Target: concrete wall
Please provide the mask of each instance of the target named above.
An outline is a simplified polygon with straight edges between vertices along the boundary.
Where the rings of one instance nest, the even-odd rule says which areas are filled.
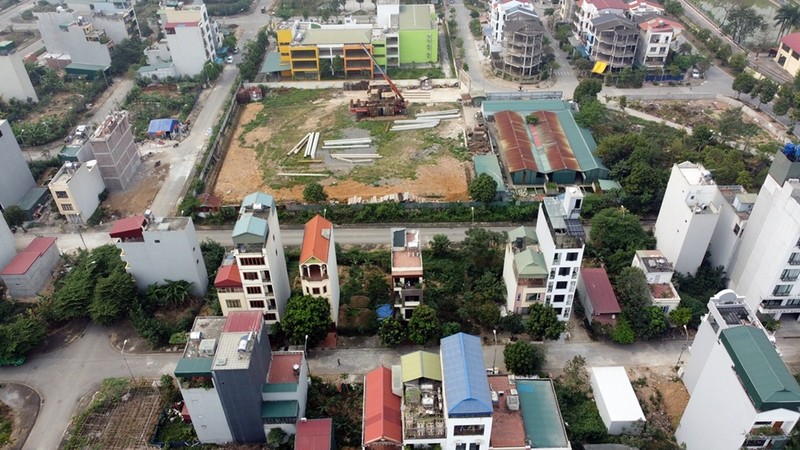
[[[20,55],[17,51],[6,55],[0,55],[0,71],[3,75],[3,81],[0,85],[0,95],[7,100],[13,98],[25,101],[30,98],[36,103],[38,99],[31,82],[30,78],[25,68]]]
[[[338,264],[336,254],[336,250],[333,226],[330,231],[330,241],[328,259],[329,287],[331,307],[331,317],[333,322],[338,325],[338,320],[340,300],[340,287],[338,271]]]
[[[2,270],[16,255],[14,234],[10,230],[4,218],[0,217],[0,270]]]
[[[504,256],[503,279],[506,289],[506,308],[509,313],[516,311],[517,281],[514,272],[514,257],[511,243],[507,244]]]
[[[178,75],[195,76],[202,72],[203,67],[209,59],[208,55],[204,46],[203,37],[204,30],[198,26],[188,27],[176,27],[176,34],[167,34],[166,36],[172,58]]]
[[[102,139],[91,138],[91,143],[93,151],[105,183],[109,190],[115,191],[127,189],[141,164],[141,158],[138,152],[127,115],[123,119],[120,115],[111,132]]]
[[[10,126],[9,122],[5,120],[0,120],[0,210],[17,204],[30,189],[35,186],[35,182]]]
[[[249,310],[249,304],[246,302],[244,293],[240,290],[239,292],[219,292],[217,293],[223,316],[227,316],[231,311],[236,311]],[[239,301],[241,308],[228,308],[227,304],[227,300]]]
[[[88,41],[82,28],[75,26],[70,26],[66,31],[61,29],[60,25],[76,20],[81,14],[64,11],[62,12],[52,12],[36,13],[37,23],[45,46],[50,53],[65,53],[69,54],[73,63],[107,66],[111,64],[110,52],[106,44],[95,41]],[[84,19],[90,21],[91,17],[85,14]],[[100,30],[96,26],[95,31]]]
[[[8,293],[13,297],[35,297],[52,276],[52,270],[58,262],[60,257],[59,250],[54,242],[44,254],[35,261],[25,274],[19,275],[3,275],[2,278],[8,289]]]
[[[577,291],[580,298],[580,301],[584,308],[585,312],[585,316],[587,320],[591,323],[594,315],[593,308],[583,277],[579,274],[577,287]],[[598,402],[598,408],[600,405]],[[602,417],[602,411],[601,414]]]
[[[491,434],[492,424],[492,417],[453,418],[445,416],[446,434],[446,444],[441,448],[450,449],[456,449],[456,442],[467,444],[468,449],[470,443],[478,443],[481,448],[487,448]],[[454,431],[456,426],[468,426],[470,425],[484,425],[484,433],[481,435],[455,436]]]
[[[721,203],[720,216],[709,243],[710,260],[712,267],[723,266],[728,272],[735,258],[747,224],[747,219],[740,219],[733,206],[726,202]],[[738,225],[739,229],[738,233],[734,233],[734,229]]]
[[[800,58],[796,58],[792,56],[792,51],[787,47],[785,50],[783,43],[779,48],[774,60],[780,64],[780,59],[785,59],[782,66],[790,75],[795,76],[800,68]]]
[[[291,294],[291,289],[289,281],[284,248],[281,237],[281,232],[277,212],[275,207],[271,207],[268,222],[270,235],[266,245],[266,257],[269,262],[271,276],[278,313],[278,321],[283,316],[287,302]]]
[[[181,393],[191,417],[193,426],[201,443],[205,443],[224,444],[232,441],[232,437],[217,390],[214,388],[209,389],[201,388],[193,388],[191,389],[181,388]]]
[[[91,20],[94,26],[98,29],[103,29],[108,37],[116,44],[118,44],[124,40],[137,35],[135,34],[132,36],[128,34],[127,25],[122,15],[108,15],[104,16],[97,14],[91,17]],[[116,10],[114,11],[125,12],[121,10]]]

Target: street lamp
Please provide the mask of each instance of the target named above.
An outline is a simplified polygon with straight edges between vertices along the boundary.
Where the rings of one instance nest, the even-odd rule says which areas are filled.
[[[688,349],[688,343],[683,345],[680,353],[676,364],[676,368],[680,365],[682,356],[684,352],[684,351]]]
[[[474,213],[474,209],[475,211],[474,205],[473,207],[471,207],[472,220],[473,226],[475,222]]]
[[[494,352],[492,368],[492,373],[496,375],[496,363],[497,343],[497,336],[496,329],[493,329],[494,341]]]
[[[121,351],[123,359],[131,377],[132,381],[135,382],[135,378],[127,360],[124,353],[125,347],[128,341],[128,339],[123,340],[123,345]]]

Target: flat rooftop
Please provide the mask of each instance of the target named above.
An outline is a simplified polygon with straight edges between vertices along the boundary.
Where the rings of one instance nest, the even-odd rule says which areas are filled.
[[[637,258],[641,261],[647,273],[660,273],[673,272],[674,270],[672,263],[665,257],[661,251],[657,250],[637,250],[635,254]]]
[[[421,5],[400,5],[399,22],[399,26],[400,30],[430,30],[435,29],[436,25],[432,17],[433,15],[433,10],[432,6],[425,4]]]
[[[524,447],[527,443],[524,421],[517,402],[517,409],[513,410],[509,408],[507,397],[511,395],[511,389],[516,389],[516,386],[509,381],[509,376],[505,375],[492,375],[487,378],[492,392],[498,393],[498,401],[493,404],[493,411],[492,416],[493,422],[490,439],[490,446],[495,447]],[[504,395],[499,395],[500,391]]]
[[[217,349],[213,362],[213,370],[243,370],[249,367],[253,349],[256,339],[255,335],[243,332],[223,332],[218,340]]]
[[[50,183],[52,185],[65,185],[69,183],[75,174],[76,171],[81,167],[82,163],[78,162],[65,162],[62,166],[52,179]],[[96,165],[96,161],[90,161],[85,164],[92,166]]]
[[[678,296],[677,292],[674,288],[673,284],[671,283],[661,283],[649,284],[650,291],[653,297],[654,301],[672,299],[677,298]]]
[[[392,252],[392,271],[394,274],[396,269],[401,272],[407,272],[410,274],[416,274],[414,273],[422,274],[422,263],[421,252],[417,251],[401,250]]]
[[[217,340],[221,334],[227,319],[225,317],[213,316],[198,316],[195,319],[183,356],[184,358],[213,357],[213,348],[210,355],[201,353],[200,350],[202,340]],[[190,339],[194,333],[200,333],[200,339]]]
[[[719,186],[718,188],[721,194],[728,204],[733,207],[740,219],[745,219],[749,218],[753,205],[757,199],[757,194],[753,193],[754,194],[748,193],[741,185],[735,185],[731,186]]]
[[[189,223],[190,218],[186,217],[165,217],[161,218],[154,218],[148,222],[145,228],[145,231],[173,231],[185,229]]]
[[[299,383],[299,370],[295,373],[294,366],[301,366],[303,361],[303,351],[290,351],[288,352],[272,352],[271,361],[267,378],[267,383],[273,384],[286,383]]]
[[[699,164],[695,164],[690,162],[684,162],[677,165],[681,173],[689,185],[697,186],[708,185],[714,185],[715,183],[711,174],[705,167]]]

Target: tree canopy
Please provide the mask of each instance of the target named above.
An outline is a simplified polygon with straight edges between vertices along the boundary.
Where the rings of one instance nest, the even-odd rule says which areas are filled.
[[[591,221],[590,240],[591,247],[601,259],[605,262],[609,272],[613,276],[618,274],[626,267],[630,265],[636,250],[650,249],[655,247],[655,238],[651,236],[643,229],[639,217],[621,208],[609,208],[601,211],[594,216]]]
[[[429,306],[423,304],[414,309],[411,319],[408,324],[408,336],[409,340],[419,345],[424,345],[430,342],[440,339],[441,335],[441,326],[436,311]]]
[[[315,182],[307,184],[303,191],[303,196],[304,200],[308,203],[321,203],[327,201],[328,197],[327,193],[324,190],[323,186]]]
[[[602,82],[596,78],[590,78],[580,81],[573,94],[573,100],[582,105],[587,102],[597,99],[597,94],[601,92],[602,88]]]
[[[524,376],[536,375],[543,367],[546,361],[546,348],[542,345],[536,345],[521,340],[505,346],[503,353],[505,364],[507,371],[515,375]]]
[[[468,190],[471,198],[476,201],[486,203],[493,201],[495,199],[497,191],[497,183],[490,175],[483,173],[475,178],[468,186]]]
[[[282,328],[286,333],[290,343],[296,345],[305,344],[305,336],[308,336],[308,346],[312,347],[324,340],[327,334],[330,322],[330,306],[327,300],[319,297],[305,296],[294,296],[288,300],[285,313],[282,318]]]
[[[539,303],[534,303],[529,310],[529,317],[525,324],[527,333],[535,340],[557,340],[565,330],[565,323],[559,320],[555,309],[550,306]]]
[[[405,322],[393,317],[389,317],[382,321],[378,330],[378,335],[381,342],[384,346],[391,348],[397,348],[405,342],[407,335]]]

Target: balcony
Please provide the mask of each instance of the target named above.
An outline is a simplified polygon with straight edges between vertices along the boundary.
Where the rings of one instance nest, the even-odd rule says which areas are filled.
[[[324,266],[313,264],[315,265],[305,265],[301,267],[301,276],[302,280],[306,281],[310,281],[314,282],[327,280],[329,277],[326,266]]]
[[[763,300],[759,306],[758,312],[763,314],[784,313],[800,313],[800,300],[796,299],[791,299],[789,300]]]
[[[742,448],[749,449],[753,449],[766,448],[774,450],[778,450],[785,449],[790,437],[786,435],[780,427],[763,426],[752,429],[745,437]]]

